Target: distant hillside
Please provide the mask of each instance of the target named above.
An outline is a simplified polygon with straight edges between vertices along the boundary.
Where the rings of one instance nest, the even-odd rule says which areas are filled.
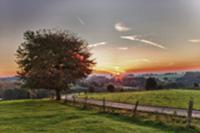
[[[15,76],[13,77],[0,77],[0,81],[14,81],[14,82],[18,80],[19,78]]]
[[[16,84],[18,80],[18,78],[16,77],[4,77],[0,78],[0,89],[13,89],[18,87],[18,85]]]

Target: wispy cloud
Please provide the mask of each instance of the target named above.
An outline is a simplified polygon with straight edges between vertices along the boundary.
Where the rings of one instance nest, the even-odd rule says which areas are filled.
[[[187,41],[190,41],[188,42],[195,43],[200,43],[200,39],[192,39]]]
[[[166,49],[166,47],[160,44],[147,40],[146,40],[142,38],[140,37],[142,36],[134,35],[132,36],[122,36],[119,38],[124,39],[135,41],[138,41],[146,44],[151,45],[155,47],[161,48],[162,49]]]
[[[140,58],[142,59],[137,59],[129,60],[129,62],[136,63],[143,63],[141,62],[146,63],[151,63],[152,61],[146,58]]]
[[[81,25],[85,25],[85,23],[80,17],[76,17],[78,21],[79,21]]]
[[[130,28],[123,23],[121,22],[119,22],[114,25],[116,26],[114,26],[117,31],[122,32],[130,31],[132,29]]]
[[[137,35],[132,35],[134,36],[122,36],[119,38],[124,39],[130,40],[137,41],[139,40]]]
[[[96,43],[88,45],[88,47],[93,48],[91,47],[96,47],[106,45],[108,43],[106,42],[100,42]]]
[[[167,48],[162,45],[151,41],[150,41],[142,39],[141,41],[140,39],[141,42],[152,45],[153,46],[163,49],[165,49]]]
[[[128,50],[128,47],[119,47],[116,49],[121,50]]]

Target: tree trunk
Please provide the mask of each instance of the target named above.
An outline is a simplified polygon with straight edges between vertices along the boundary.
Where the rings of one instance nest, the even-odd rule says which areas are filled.
[[[61,97],[60,90],[58,89],[55,90],[56,94],[56,100],[61,100]]]

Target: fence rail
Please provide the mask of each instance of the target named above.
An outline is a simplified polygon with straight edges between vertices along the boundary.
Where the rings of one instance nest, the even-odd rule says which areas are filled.
[[[130,104],[107,101],[104,97],[102,100],[88,99],[87,95],[85,98],[79,98],[72,95],[68,95],[70,96],[66,96],[65,99],[66,101],[71,102],[75,105],[76,103],[83,104],[83,107],[86,108],[89,106],[96,106],[102,108],[103,112],[105,112],[107,108],[115,109],[126,110],[131,111],[133,116],[137,113],[136,112],[155,113],[169,115],[184,117],[186,117],[187,120],[186,127],[191,127],[192,119],[192,118],[196,118],[200,119],[200,110],[193,110],[193,102],[192,98],[188,103],[188,109],[181,109],[177,108],[165,107],[153,106],[139,105],[139,101],[138,101],[134,104]]]
[[[193,110],[190,106],[189,110],[185,109],[163,107],[155,106],[139,105],[139,101],[134,104],[121,103],[115,102],[107,101],[104,99],[100,100],[90,99],[88,97],[86,101],[86,98],[79,98],[72,96],[67,96],[66,95],[65,100],[72,102],[76,101],[78,103],[90,105],[93,105],[106,108],[120,109],[127,110],[135,112],[137,111],[141,112],[154,113],[164,114],[171,115],[177,114],[175,115],[183,117],[188,117],[188,115],[192,115],[189,117],[194,118],[199,118],[200,120],[200,111],[198,110]],[[84,102],[87,101],[87,103]],[[77,100],[74,100],[75,99]],[[191,113],[188,113],[189,112]]]

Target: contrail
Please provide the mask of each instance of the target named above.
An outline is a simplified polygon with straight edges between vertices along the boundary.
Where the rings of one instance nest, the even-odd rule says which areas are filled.
[[[168,49],[166,47],[162,45],[148,40],[142,39],[139,37],[141,36],[135,35],[131,36],[122,36],[119,38],[124,39],[135,41],[138,41],[143,43],[151,45],[162,49]]]
[[[88,45],[88,47],[95,47],[102,46],[107,44],[107,42],[98,42],[100,43],[96,43]]]
[[[85,22],[79,17],[77,17],[78,22],[79,21],[81,25],[85,25]]]
[[[152,45],[153,46],[163,49],[166,49],[166,47],[164,47],[164,46],[154,42],[142,39],[141,41],[140,39],[141,42]]]

